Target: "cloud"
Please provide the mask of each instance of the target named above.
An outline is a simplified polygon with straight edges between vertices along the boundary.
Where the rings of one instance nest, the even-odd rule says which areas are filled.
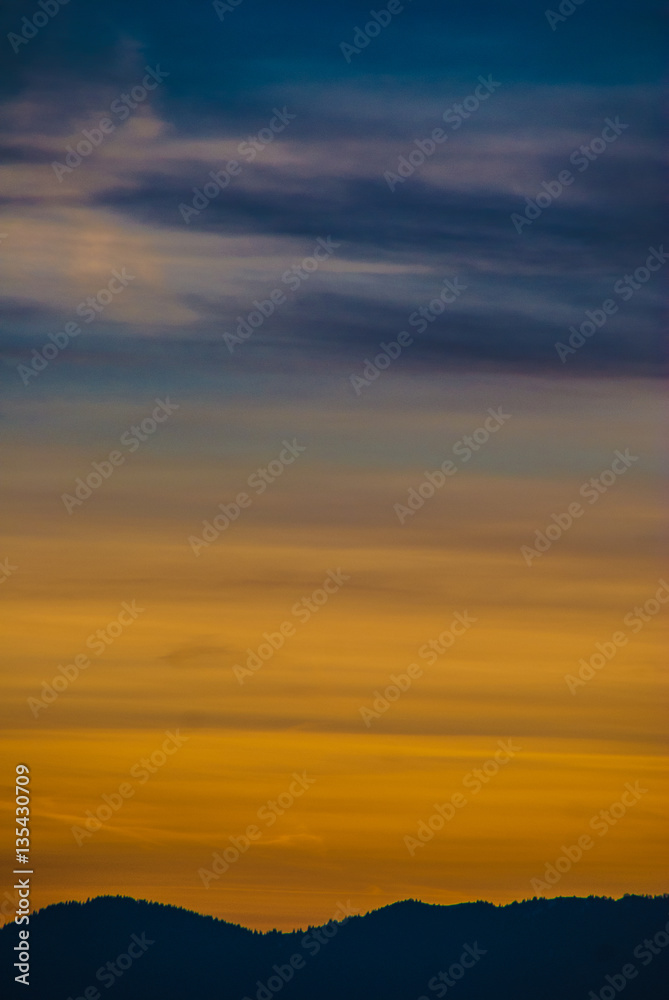
[[[161,655],[158,659],[165,662],[170,666],[179,668],[189,666],[214,666],[229,667],[229,658],[237,655],[238,651],[235,647],[192,643],[180,645],[168,653]]]
[[[224,48],[249,30],[248,11],[240,7],[223,27],[210,9],[189,13],[182,26],[200,48],[198,61],[155,16],[141,26],[119,2],[119,30],[107,18],[88,11],[74,29],[64,9],[24,51],[13,89],[5,92],[0,226],[8,235],[1,250],[7,262],[2,289],[15,321],[0,334],[11,357],[39,344],[39,330],[57,329],[116,265],[137,272],[137,283],[106,312],[75,360],[99,368],[99,355],[123,357],[130,336],[141,354],[143,340],[202,344],[204,364],[223,333],[281,282],[282,272],[309,254],[316,238],[332,235],[342,246],[258,333],[245,350],[250,363],[265,365],[275,349],[305,357],[314,370],[336,357],[345,364],[403,329],[410,313],[430,299],[445,277],[458,275],[469,288],[442,326],[434,326],[411,348],[413,366],[488,365],[561,374],[555,344],[609,295],[616,280],[643,264],[649,247],[662,243],[657,217],[662,155],[652,105],[652,74],[611,81],[591,52],[587,78],[577,81],[551,61],[552,34],[541,18],[488,10],[483,28],[466,14],[412,8],[349,68],[336,49],[361,16],[354,3],[328,13],[323,26],[324,61],[306,89],[301,73],[275,73],[264,49],[274,33],[273,56],[284,69],[304,66],[296,39],[273,9],[257,0],[252,61],[261,71],[247,89],[231,81],[237,57]],[[577,372],[664,373],[659,333],[661,292],[657,281],[639,292],[573,362]],[[582,174],[538,218],[519,235],[510,219],[569,163],[572,152],[598,135],[611,115],[630,125]],[[422,40],[421,59],[434,70],[430,80],[413,68],[397,78],[380,76],[378,60],[393,29]],[[114,132],[59,182],[51,164],[105,115],[114,118]],[[383,176],[437,127],[445,126],[449,139],[392,192]],[[169,77],[122,122],[110,111],[113,102],[158,61]],[[186,226],[179,210],[230,158],[240,161],[241,172]],[[504,46],[517,47],[507,17],[511,16],[524,39],[540,39],[545,64],[530,81],[510,66]],[[479,75],[492,74],[501,87],[455,130],[444,124],[444,111],[473,91]],[[249,162],[241,146],[285,106],[297,117]],[[67,72],[57,72],[43,39],[61,39]],[[577,51],[594,21],[583,9],[572,44]],[[296,37],[302,37],[314,15],[305,4]],[[95,43],[83,49],[81,32],[95,24]],[[435,64],[437,36],[443,51],[440,71]],[[458,16],[458,45],[449,27]],[[278,38],[289,43],[277,58]],[[621,27],[613,16],[608,31]]]

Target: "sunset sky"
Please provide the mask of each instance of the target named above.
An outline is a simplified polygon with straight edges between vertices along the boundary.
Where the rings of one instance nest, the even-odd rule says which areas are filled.
[[[343,901],[362,912],[409,896],[432,902],[667,891],[666,656],[669,572],[661,560],[663,363],[658,330],[665,282],[658,112],[652,109],[661,65],[659,3],[584,4],[552,29],[541,5],[408,3],[353,56],[346,47],[370,17],[368,6],[243,1],[236,6],[107,1],[99,6],[64,5],[35,36],[17,44],[27,6],[11,1],[3,13],[0,259],[4,476],[0,588],[3,605],[2,741],[6,775],[21,761],[32,768],[34,905],[115,893],[180,905],[259,929],[325,923]],[[567,847],[589,832],[595,845],[544,894],[531,886]],[[458,791],[468,800],[424,846],[411,852],[405,840]],[[202,872],[254,823],[261,836],[206,888]],[[377,719],[362,712],[412,663],[423,671]],[[645,791],[601,837],[589,821],[624,795],[627,783]],[[566,169],[574,179],[519,231],[513,220]],[[91,837],[73,833],[126,783],[133,791]],[[521,748],[475,793],[468,775],[493,759],[501,741]],[[430,664],[425,645],[452,627],[456,614],[476,621]],[[295,786],[296,772],[314,782],[270,824],[258,812]],[[256,671],[243,671],[247,658],[288,622],[283,644]],[[91,661],[47,705],[43,689],[79,656]],[[585,684],[567,683],[599,648],[616,650]],[[169,731],[182,742],[150,775],[138,762],[160,751]],[[237,501],[237,518],[202,545],[204,526]],[[466,118],[452,109],[481,88],[481,77],[496,86]],[[447,135],[400,183],[383,177],[419,161],[435,128]],[[567,355],[555,347],[592,319],[597,328]],[[227,170],[226,186],[194,204],[195,192]],[[449,473],[430,495],[425,477],[450,461]],[[65,159],[83,140],[92,148],[74,168]],[[369,366],[404,331],[393,359]],[[526,557],[550,524],[547,551]],[[81,489],[97,462],[99,485]],[[237,336],[251,313],[252,334]]]

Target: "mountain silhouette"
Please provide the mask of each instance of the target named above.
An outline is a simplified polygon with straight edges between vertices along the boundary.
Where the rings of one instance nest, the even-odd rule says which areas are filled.
[[[485,901],[443,906],[408,900],[305,931],[261,933],[180,908],[123,897],[98,897],[83,903],[71,902],[52,905],[29,916],[30,987],[13,982],[19,927],[9,923],[0,932],[3,978],[12,985],[7,995],[42,1000],[98,1000],[109,995],[115,1000],[322,1000],[450,1000],[611,1000],[624,990],[626,1000],[661,1000],[669,996],[669,897],[626,896],[618,900],[593,896],[535,899],[499,907]],[[342,899],[342,915],[349,901]]]

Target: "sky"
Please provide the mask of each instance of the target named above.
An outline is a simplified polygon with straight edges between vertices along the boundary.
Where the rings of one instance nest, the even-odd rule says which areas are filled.
[[[2,743],[5,766],[31,765],[36,905],[115,892],[180,905],[254,927],[288,929],[326,921],[347,899],[360,913],[408,896],[432,902],[667,891],[664,642],[669,577],[661,562],[661,436],[666,368],[660,337],[665,263],[658,100],[663,12],[658,3],[536,5],[393,3],[372,9],[358,3],[273,5],[261,0],[208,4],[121,2],[87,5],[8,3],[2,13],[0,179],[1,421],[6,460],[0,581],[3,603]],[[594,844],[550,885],[545,868],[588,833]]]

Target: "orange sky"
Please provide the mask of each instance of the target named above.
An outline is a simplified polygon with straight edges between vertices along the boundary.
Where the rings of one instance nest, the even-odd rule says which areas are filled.
[[[355,406],[333,393],[320,400],[278,395],[251,409],[241,431],[236,403],[173,395],[181,408],[79,509],[68,515],[59,497],[113,448],[123,430],[150,411],[155,392],[105,403],[34,396],[9,405],[17,432],[9,464],[9,500],[0,554],[17,567],[3,584],[3,749],[6,769],[24,760],[32,769],[35,905],[118,892],[185,906],[251,926],[292,928],[329,919],[341,899],[361,911],[410,896],[437,903],[483,898],[501,902],[533,895],[530,880],[589,828],[590,819],[637,781],[648,791],[547,894],[666,892],[666,808],[661,739],[666,681],[661,673],[666,605],[634,634],[622,618],[658,590],[656,455],[657,390],[645,383],[607,381],[544,383],[527,377],[453,378],[425,383],[418,403],[410,378]],[[488,413],[503,403],[514,416],[417,514],[401,526],[392,510]],[[186,539],[244,488],[248,476],[295,437],[307,450],[221,537],[195,558]],[[609,466],[616,450],[628,448],[640,459],[546,554],[527,567],[519,549],[578,497],[580,484]],[[481,789],[433,839],[411,857],[404,840],[446,800],[509,739],[523,748]],[[572,695],[564,677],[622,628],[630,640],[595,677]],[[35,718],[27,704],[63,665],[87,650],[92,664]],[[424,674],[368,729],[359,711],[414,661]],[[241,685],[232,669],[286,620],[295,628],[281,649]],[[262,834],[208,889],[197,874],[252,823]],[[78,846],[71,831],[128,781],[135,791],[100,829]],[[450,626],[457,611],[477,620],[431,667],[418,650]],[[143,610],[99,657],[85,643],[133,600]],[[187,740],[144,783],[130,770],[177,729]],[[257,815],[303,772],[316,781],[270,826]],[[330,569],[351,577],[305,622],[293,607],[322,585]],[[363,406],[367,430],[363,443],[357,431]]]

